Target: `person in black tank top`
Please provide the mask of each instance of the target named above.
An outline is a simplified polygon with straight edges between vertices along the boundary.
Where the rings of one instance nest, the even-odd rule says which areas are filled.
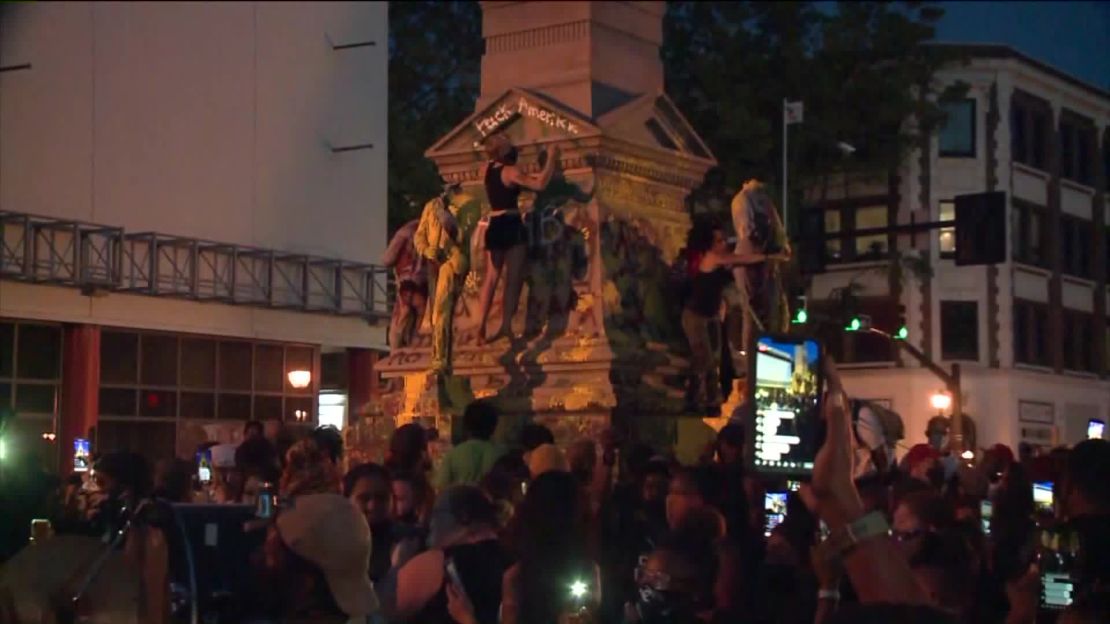
[[[516,311],[523,283],[527,236],[518,205],[521,187],[537,192],[543,191],[551,180],[558,157],[556,147],[550,146],[547,151],[547,161],[539,174],[525,174],[516,167],[518,152],[505,135],[497,134],[487,139],[485,148],[489,161],[483,175],[485,191],[490,205],[490,211],[484,239],[486,267],[481,296],[480,322],[477,339],[478,345],[487,341],[486,328],[493,297],[502,272],[507,273],[501,326],[492,338],[512,337],[511,322]]]
[[[781,260],[785,257],[760,254],[743,255],[730,253],[722,227],[715,225],[690,238],[695,252],[705,251],[691,280],[690,291],[685,303],[682,318],[682,327],[691,348],[691,380],[687,398],[688,410],[713,414],[719,412],[719,385],[717,381],[720,364],[721,332],[720,312],[725,288],[734,283],[731,268],[738,265],[760,264],[768,260]]]
[[[455,622],[451,615],[451,593],[462,592],[472,609],[472,614],[479,624],[497,624],[502,597],[503,576],[511,562],[509,553],[502,547],[497,531],[497,509],[476,486],[458,485],[446,489],[437,499],[431,514],[429,541],[430,548],[389,573],[377,587],[388,621],[409,622],[424,624],[451,624]],[[455,571],[461,587],[455,585],[448,570],[449,566]]]

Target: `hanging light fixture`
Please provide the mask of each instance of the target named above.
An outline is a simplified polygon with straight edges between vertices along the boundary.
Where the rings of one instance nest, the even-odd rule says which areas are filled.
[[[306,388],[310,385],[312,376],[310,371],[306,370],[292,370],[287,375],[288,381],[293,388],[298,389]]]

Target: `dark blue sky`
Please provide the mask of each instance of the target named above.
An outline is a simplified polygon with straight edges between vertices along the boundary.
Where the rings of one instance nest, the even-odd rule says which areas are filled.
[[[1027,55],[1056,67],[1100,88],[1110,90],[1110,2],[984,2],[939,2],[946,12],[937,27],[937,40],[947,42],[992,43],[1008,45]]]

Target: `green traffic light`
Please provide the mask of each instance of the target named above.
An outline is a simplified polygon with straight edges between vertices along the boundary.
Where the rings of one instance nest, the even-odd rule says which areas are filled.
[[[853,317],[845,329],[852,332],[859,331],[862,326],[861,320],[857,317]]]
[[[797,311],[793,320],[793,324],[806,324],[808,320],[808,315],[806,309],[800,307]]]
[[[909,334],[908,329],[904,324],[898,330],[894,337],[900,340],[906,340]]]

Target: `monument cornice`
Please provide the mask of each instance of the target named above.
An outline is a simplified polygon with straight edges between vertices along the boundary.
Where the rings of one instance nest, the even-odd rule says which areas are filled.
[[[705,173],[715,162],[679,153],[660,150],[606,136],[592,136],[570,141],[572,147],[563,151],[558,168],[566,174],[582,173],[586,170],[615,172],[682,189],[691,189],[700,185]],[[454,183],[478,182],[484,160],[476,151],[460,151],[453,153],[440,153],[437,159],[441,174],[446,181]],[[538,146],[550,143],[560,144],[565,141],[554,139],[539,141],[521,148],[522,164],[518,167],[526,172],[537,172],[541,168],[534,154],[540,150]]]

